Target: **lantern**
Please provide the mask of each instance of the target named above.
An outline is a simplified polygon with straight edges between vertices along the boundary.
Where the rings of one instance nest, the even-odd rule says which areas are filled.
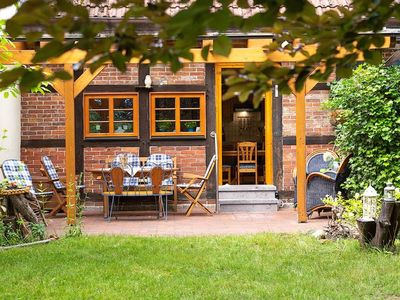
[[[377,208],[377,201],[378,195],[376,190],[370,185],[369,185],[367,189],[364,191],[363,196],[363,219],[366,220],[374,220],[376,214]]]
[[[384,187],[384,200],[389,201],[394,201],[394,198],[395,188],[391,182],[389,182],[386,185],[385,189]]]

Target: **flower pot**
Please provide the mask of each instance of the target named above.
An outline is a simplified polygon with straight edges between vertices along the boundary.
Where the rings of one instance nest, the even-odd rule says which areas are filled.
[[[194,127],[190,127],[192,128],[187,128],[187,131],[190,132],[195,132],[196,128]]]

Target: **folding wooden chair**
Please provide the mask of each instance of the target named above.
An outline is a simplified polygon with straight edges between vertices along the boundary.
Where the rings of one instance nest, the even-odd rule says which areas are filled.
[[[211,160],[205,172],[204,176],[200,176],[193,174],[188,173],[184,173],[182,177],[185,179],[191,179],[187,184],[177,184],[178,191],[191,201],[191,203],[185,214],[188,216],[190,215],[193,209],[197,204],[204,210],[209,214],[212,215],[212,212],[201,203],[199,199],[202,193],[206,189],[206,185],[215,166],[216,162],[216,155],[214,155]]]
[[[51,181],[51,186],[55,197],[57,201],[57,205],[50,211],[49,216],[54,216],[60,211],[67,212],[66,207],[66,187],[59,176],[54,165],[51,160],[48,156],[43,156],[41,159],[42,169],[41,169],[45,176],[47,176]],[[81,190],[86,186],[82,185],[76,185],[76,190]]]

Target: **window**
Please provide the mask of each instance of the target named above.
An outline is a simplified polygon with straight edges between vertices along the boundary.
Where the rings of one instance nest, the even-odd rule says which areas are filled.
[[[85,137],[98,137],[121,136],[138,136],[138,103],[137,94],[94,94],[90,95],[85,95],[84,104],[85,128]]]
[[[205,110],[205,93],[151,93],[151,132],[152,136],[205,136],[205,125],[206,121]]]

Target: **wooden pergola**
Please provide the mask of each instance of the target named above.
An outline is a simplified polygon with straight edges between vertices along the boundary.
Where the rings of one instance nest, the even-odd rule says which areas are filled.
[[[64,98],[65,104],[65,140],[66,162],[67,198],[67,216],[68,224],[74,224],[76,217],[75,156],[75,125],[74,121],[75,99],[105,67],[105,64],[92,74],[88,68],[77,80],[57,81],[53,82],[54,89]],[[297,178],[298,222],[307,222],[305,194],[306,174],[306,111],[305,100],[306,96],[314,87],[318,82],[308,78],[301,91],[296,91],[292,86],[291,90],[296,99],[296,156]],[[280,52],[265,53],[263,46],[269,43],[272,40],[260,39],[250,40],[248,44],[249,48],[233,48],[228,58],[211,53],[206,62],[201,55],[201,49],[192,49],[193,57],[193,62],[202,63],[230,63],[263,62],[268,59],[276,63],[289,62],[300,62],[306,58],[300,53],[293,56]],[[63,65],[65,71],[70,74],[73,79],[73,64],[77,63],[83,59],[85,55],[84,51],[77,50],[73,50],[61,56],[43,63],[44,64],[54,64]],[[35,50],[11,50],[11,55],[9,59],[0,62],[4,64],[10,64],[19,63],[27,65],[32,64],[32,59],[35,54]],[[316,52],[316,46],[307,46],[303,48],[311,54]],[[385,44],[380,48],[388,48],[390,44],[390,38],[385,36]],[[343,48],[338,55],[342,56],[347,53]],[[139,59],[132,59],[129,63],[138,63]],[[359,60],[364,60],[360,54]]]

